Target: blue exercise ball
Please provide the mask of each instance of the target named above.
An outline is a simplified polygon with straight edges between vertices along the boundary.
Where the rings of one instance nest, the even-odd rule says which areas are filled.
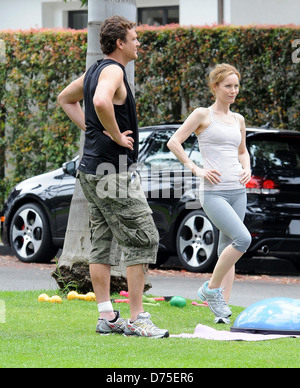
[[[300,299],[285,298],[277,297],[260,301],[246,308],[237,318],[230,330],[233,332],[244,332],[266,334],[273,334],[300,335]]]

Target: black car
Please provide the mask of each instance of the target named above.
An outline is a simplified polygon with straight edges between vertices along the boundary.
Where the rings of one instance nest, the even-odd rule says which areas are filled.
[[[180,262],[188,271],[199,272],[211,270],[217,259],[218,232],[201,208],[198,195],[199,183],[190,171],[186,171],[167,147],[167,142],[180,124],[170,124],[141,128],[140,133],[140,153],[139,168],[142,179],[144,192],[153,211],[153,216],[160,235],[159,261],[173,254],[177,254]],[[247,130],[247,146],[251,155],[252,179],[247,185],[248,203],[245,222],[252,235],[252,243],[247,253],[247,257],[272,255],[290,259],[300,269],[299,249],[300,242],[300,132],[252,128]],[[70,204],[75,184],[75,174],[78,157],[60,169],[27,180],[16,186],[11,193],[1,214],[1,234],[3,243],[11,246],[17,257],[22,261],[27,262],[51,260],[58,249],[63,246]],[[191,136],[184,144],[185,150],[194,162],[201,166],[202,161],[196,136]]]

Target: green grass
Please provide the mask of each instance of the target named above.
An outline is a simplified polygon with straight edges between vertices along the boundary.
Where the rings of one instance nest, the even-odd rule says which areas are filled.
[[[94,333],[98,314],[95,302],[69,301],[64,298],[62,304],[41,303],[36,300],[41,291],[28,291],[26,292],[0,292],[0,300],[5,301],[6,313],[6,323],[0,323],[0,368],[31,368],[52,367],[63,368],[67,367],[118,368],[171,368],[244,367],[269,367],[280,368],[299,367],[299,339],[283,339],[259,342],[213,341],[197,339],[170,338],[166,339],[154,339],[119,336],[121,335],[101,336]],[[147,306],[146,310],[152,314],[153,321],[160,327],[169,329],[171,334],[192,333],[198,323],[229,331],[229,326],[213,325],[213,317],[208,308],[192,306],[189,300],[187,306],[183,308],[172,307],[168,302],[161,302],[159,307]],[[129,318],[129,306],[125,304],[118,304],[122,317]],[[232,323],[243,309],[239,307],[233,307]],[[53,290],[48,295],[54,295]]]

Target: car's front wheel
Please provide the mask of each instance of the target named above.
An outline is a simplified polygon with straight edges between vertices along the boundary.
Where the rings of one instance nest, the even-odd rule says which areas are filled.
[[[53,244],[51,236],[51,232],[48,220],[42,208],[38,204],[30,203],[24,205],[17,210],[13,217],[10,227],[10,244],[13,251],[20,261],[28,263],[35,262],[50,262],[55,255],[57,249]]]
[[[176,242],[177,246],[177,254],[182,265],[191,272],[199,272],[212,271],[216,263],[217,259],[218,231],[210,221],[206,215],[202,210],[197,210],[188,214],[181,222],[178,230]]]

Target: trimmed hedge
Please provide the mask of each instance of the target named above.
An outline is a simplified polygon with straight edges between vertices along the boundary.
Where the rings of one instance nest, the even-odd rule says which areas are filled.
[[[140,126],[166,122],[182,121],[196,106],[207,106],[214,102],[207,86],[207,78],[209,71],[216,63],[227,62],[236,66],[242,74],[240,95],[233,109],[244,115],[248,126],[252,125],[259,126],[269,121],[275,127],[300,130],[300,64],[292,62],[292,55],[295,50],[292,46],[292,42],[300,38],[300,28],[295,26],[285,27],[234,27],[228,26],[183,28],[176,25],[157,28],[149,27],[137,27],[138,37],[141,43],[139,58],[136,62],[136,101]],[[26,178],[61,166],[64,161],[72,158],[78,150],[80,131],[66,116],[57,103],[57,95],[69,82],[84,72],[87,46],[87,32],[70,30],[32,30],[28,31],[0,31],[0,39],[4,40],[6,47],[6,63],[0,63],[0,207],[11,186]],[[5,162],[10,167],[5,176],[3,166]],[[4,161],[4,150],[7,150],[8,160]]]
[[[240,94],[233,109],[245,116],[247,125],[260,126],[269,122],[275,127],[300,130],[300,65],[292,62],[292,53],[296,50],[292,46],[293,41],[300,38],[300,27],[293,26],[283,27],[235,27],[229,26],[180,28],[167,26],[158,28],[139,28],[139,39],[141,43],[139,59],[136,64],[136,80],[139,87],[137,95],[138,112],[141,125],[153,124],[162,121],[179,121],[183,119],[197,106],[209,106],[213,101],[212,96],[207,86],[207,77],[212,67],[218,63],[227,62],[237,67],[242,75]]]
[[[0,176],[0,204],[12,186],[26,178],[61,166],[63,162],[72,158],[78,150],[78,144],[80,137],[80,131],[66,116],[57,104],[58,93],[74,78],[82,74],[85,70],[86,47],[87,35],[86,31],[59,30],[31,30],[29,31],[14,31],[0,32],[0,39],[5,40],[6,52],[6,63],[0,63],[0,99],[2,116],[0,118],[0,130],[5,125],[6,130],[5,137],[1,137],[2,155],[5,146],[9,156],[7,161],[8,169],[5,177]]]

